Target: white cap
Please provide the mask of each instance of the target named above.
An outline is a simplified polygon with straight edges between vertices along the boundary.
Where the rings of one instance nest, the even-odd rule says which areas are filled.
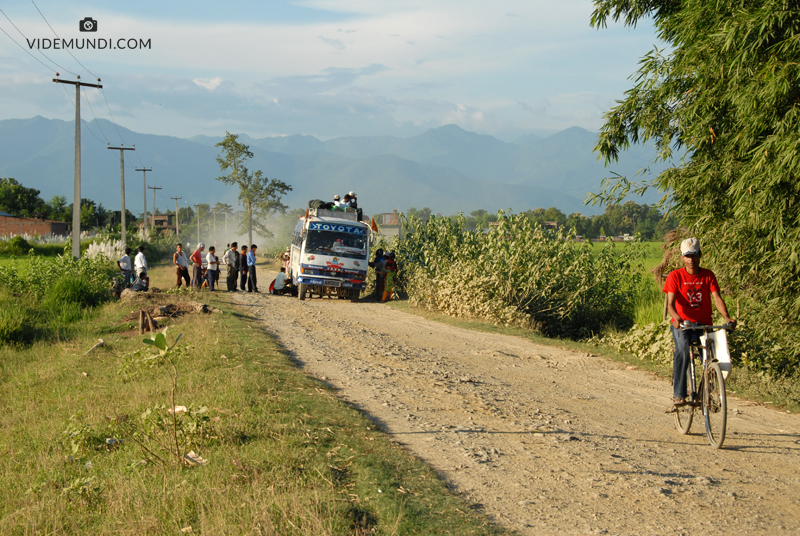
[[[201,242],[197,245],[197,247],[198,249],[205,248],[205,244]]]
[[[347,194],[352,197],[357,197],[355,193],[356,192],[351,191]]]
[[[693,237],[685,239],[681,243],[681,256],[694,255],[701,255],[701,250],[699,240]]]
[[[334,196],[334,200],[340,200],[340,196],[338,194]]]

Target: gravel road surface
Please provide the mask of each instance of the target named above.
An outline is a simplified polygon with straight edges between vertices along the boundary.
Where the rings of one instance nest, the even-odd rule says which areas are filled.
[[[729,396],[728,435],[723,450],[714,450],[708,443],[702,418],[696,418],[689,436],[677,433],[672,415],[663,413],[671,396],[671,385],[653,375],[589,354],[538,345],[517,337],[470,331],[438,323],[375,303],[313,298],[302,301],[291,297],[238,293],[232,299],[276,336],[302,369],[334,387],[340,396],[368,414],[388,435],[436,469],[451,486],[500,525],[525,534],[720,534],[800,534],[800,417]]]

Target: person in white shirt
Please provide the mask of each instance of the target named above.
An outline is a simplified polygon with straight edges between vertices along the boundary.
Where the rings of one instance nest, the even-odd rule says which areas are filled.
[[[131,252],[131,248],[125,248],[125,253],[117,262],[118,266],[121,270],[124,289],[130,287],[131,281],[131,261],[129,256]]]
[[[219,261],[215,254],[215,246],[210,246],[206,257],[207,265],[207,278],[210,292],[214,292],[215,283],[218,279],[219,269]]]
[[[140,279],[145,282],[146,287],[149,288],[149,284],[150,280],[147,274],[148,267],[144,252],[145,247],[141,244],[138,248],[138,252],[134,260],[134,269],[136,276]]]
[[[238,272],[237,268],[239,255],[237,250],[238,246],[238,242],[232,242],[229,248],[224,255],[223,261],[227,268],[226,278],[227,290],[230,292],[236,292],[236,283]]]
[[[273,288],[273,294],[283,294],[291,292],[286,283],[287,281],[286,271],[284,267],[281,267],[280,271],[276,277]]]

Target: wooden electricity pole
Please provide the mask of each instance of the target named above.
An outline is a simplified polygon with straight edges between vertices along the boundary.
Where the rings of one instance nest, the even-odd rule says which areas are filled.
[[[196,209],[197,229],[197,242],[199,245],[200,241],[200,220],[199,205],[195,204],[197,205],[194,205]]]
[[[152,226],[152,229],[155,230],[155,217],[156,205],[155,201],[156,197],[156,190],[164,189],[161,187],[148,186],[147,188],[152,189],[153,191],[153,203],[152,218],[151,222]]]
[[[135,150],[135,146],[131,147],[112,147],[110,145],[107,149],[120,150],[120,169],[121,191],[121,239],[124,245],[127,244],[126,239],[126,217],[125,194],[124,165],[124,150]]]
[[[179,232],[178,213],[178,200],[182,199],[182,197],[171,197],[169,198],[175,200],[175,218],[176,234],[176,238],[180,237],[179,236]]]
[[[75,124],[75,152],[74,175],[73,209],[72,248],[72,256],[76,259],[80,257],[80,219],[81,197],[81,127],[80,104],[80,86],[89,87],[100,88],[104,87],[99,84],[92,84],[80,82],[80,76],[77,76],[77,81],[72,81],[62,80],[58,78],[52,80],[53,82],[74,85],[76,90],[75,109],[76,107]],[[60,73],[56,73],[57,78]]]
[[[147,198],[146,192],[147,188],[146,179],[146,171],[152,171],[152,168],[135,168],[136,171],[143,171],[143,177],[144,189],[143,187],[144,195],[144,203],[143,224],[143,228],[145,236],[146,237],[150,236],[147,231],[147,213],[146,196]]]

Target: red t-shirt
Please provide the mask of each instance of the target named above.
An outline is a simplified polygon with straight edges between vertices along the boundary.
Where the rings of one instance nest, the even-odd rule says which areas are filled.
[[[712,325],[712,293],[719,290],[717,279],[711,270],[702,268],[697,275],[690,275],[684,267],[670,273],[663,288],[664,293],[672,293],[676,294],[675,308],[682,319],[707,325]]]
[[[202,265],[202,259],[201,254],[199,250],[195,250],[191,255],[191,259],[194,263],[198,265]]]

